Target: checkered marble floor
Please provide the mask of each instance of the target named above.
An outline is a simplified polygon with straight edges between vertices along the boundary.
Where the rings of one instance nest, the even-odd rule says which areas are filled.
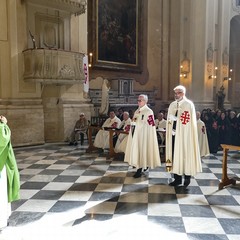
[[[149,239],[205,239],[228,239],[232,240],[240,239],[240,182],[233,186],[218,190],[218,185],[221,178],[222,152],[202,159],[203,172],[192,178],[190,185],[186,188],[180,186],[175,188],[167,185],[171,180],[170,174],[165,171],[164,163],[160,168],[148,170],[141,178],[136,179],[131,176],[137,171],[122,161],[108,160],[105,153],[101,154],[96,153],[92,154],[86,153],[87,145],[69,146],[65,143],[58,143],[41,146],[20,148],[14,149],[20,173],[21,183],[21,200],[12,203],[12,214],[9,221],[9,226],[0,232],[0,240],[7,239],[21,240],[38,239],[112,239],[133,239],[145,237]],[[240,178],[240,152],[230,152],[228,159],[228,173],[230,177]]]

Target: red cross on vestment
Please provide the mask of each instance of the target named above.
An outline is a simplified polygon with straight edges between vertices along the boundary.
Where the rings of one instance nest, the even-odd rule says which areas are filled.
[[[117,126],[117,122],[114,122],[111,126],[112,128],[116,128]]]
[[[126,127],[125,125],[124,131],[129,132],[131,125],[127,125]]]
[[[188,111],[185,111],[181,114],[180,119],[182,123],[182,124],[186,125],[190,120],[190,115]]]
[[[148,120],[147,121],[149,125],[155,126],[154,118],[153,115],[149,115],[148,118]]]

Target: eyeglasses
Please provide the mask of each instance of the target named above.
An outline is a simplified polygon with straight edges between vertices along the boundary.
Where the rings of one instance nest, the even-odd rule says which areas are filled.
[[[139,99],[136,101],[141,102],[144,100]]]
[[[174,92],[175,95],[178,95],[184,93],[182,92]]]

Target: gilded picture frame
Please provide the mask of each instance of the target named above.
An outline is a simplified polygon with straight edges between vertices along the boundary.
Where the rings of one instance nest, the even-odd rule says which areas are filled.
[[[99,0],[90,0],[88,3],[88,51],[93,53],[92,64],[93,69],[122,70],[126,71],[141,72],[142,70],[142,63],[141,59],[142,53],[142,9],[143,0]]]

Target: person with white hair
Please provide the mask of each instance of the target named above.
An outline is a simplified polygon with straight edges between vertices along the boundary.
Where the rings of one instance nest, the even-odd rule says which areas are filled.
[[[156,131],[154,115],[153,111],[149,108],[147,104],[148,100],[148,96],[143,94],[138,96],[138,108],[135,112],[132,121],[132,125],[129,132],[124,161],[129,163],[129,165],[137,168],[136,172],[133,176],[134,178],[138,178],[142,176],[142,170],[149,168],[155,168],[160,166],[161,164],[159,151],[157,138]]]
[[[196,113],[194,103],[185,96],[186,92],[186,88],[181,85],[174,87],[174,90],[175,101],[170,104],[168,111],[167,119],[166,138],[166,164],[167,170],[173,173],[174,177],[174,181],[169,184],[171,186],[177,186],[182,184],[182,177],[184,174],[184,186],[186,187],[190,184],[191,176],[195,176],[197,172],[202,172],[201,158],[199,149],[197,128]]]
[[[122,133],[120,133],[117,138],[117,139],[114,151],[117,153],[125,153],[126,147],[128,136],[128,134]],[[129,132],[131,125],[131,120],[127,111],[126,111],[124,112],[123,113],[123,119],[121,123],[119,128],[124,131],[127,132]]]
[[[110,137],[109,131],[106,130],[110,128],[116,129],[120,127],[121,121],[116,115],[114,109],[110,109],[109,112],[109,118],[106,119],[102,126],[102,129],[97,132],[94,142],[94,147],[99,148],[100,151],[104,151],[105,148],[109,148],[109,135]]]
[[[69,145],[77,145],[78,143],[79,138],[80,138],[80,142],[82,146],[83,145],[84,139],[84,135],[85,135],[88,128],[88,122],[86,118],[84,113],[80,113],[79,120],[76,121],[75,125],[70,137],[70,141]]]
[[[164,118],[164,114],[161,112],[159,112],[157,116],[157,120],[156,118],[155,123],[157,131],[158,140],[159,144],[164,144],[165,142],[165,133],[166,125],[167,121]]]

